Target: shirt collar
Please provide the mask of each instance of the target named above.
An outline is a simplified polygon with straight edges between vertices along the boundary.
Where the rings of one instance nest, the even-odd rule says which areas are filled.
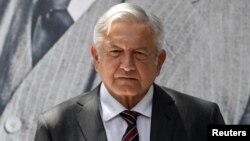
[[[84,12],[92,5],[95,0],[71,0],[67,8],[68,11],[74,21],[77,21]]]
[[[121,113],[122,111],[127,110],[124,106],[120,104],[117,100],[112,97],[108,91],[103,83],[101,84],[100,93],[101,110],[102,116],[104,121],[108,121],[112,119]],[[138,112],[142,115],[148,118],[151,118],[152,108],[153,90],[153,85],[151,85],[148,91],[141,101],[134,107],[131,110]]]

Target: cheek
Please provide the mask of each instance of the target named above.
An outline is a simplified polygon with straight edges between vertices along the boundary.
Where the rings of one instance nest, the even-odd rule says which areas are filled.
[[[99,73],[101,73],[106,76],[103,77],[110,77],[110,75],[113,75],[115,71],[116,71],[119,66],[119,61],[116,59],[108,59],[104,58],[106,59],[101,60],[99,64]]]
[[[154,63],[137,63],[136,66],[137,64],[137,69],[139,74],[142,80],[143,79],[146,81],[150,81],[154,80],[158,73],[157,65]]]

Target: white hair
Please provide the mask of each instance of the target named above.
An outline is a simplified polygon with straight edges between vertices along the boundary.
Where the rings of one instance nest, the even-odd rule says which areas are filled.
[[[103,40],[104,35],[108,35],[111,28],[113,22],[118,20],[127,21],[134,21],[143,23],[148,24],[151,28],[153,32],[155,39],[157,50],[157,54],[159,53],[163,46],[164,40],[164,33],[163,26],[159,18],[156,16],[152,14],[148,14],[140,7],[136,5],[129,3],[122,3],[116,5],[112,7],[99,18],[96,24],[94,29],[93,40],[95,45],[99,48],[100,45]]]

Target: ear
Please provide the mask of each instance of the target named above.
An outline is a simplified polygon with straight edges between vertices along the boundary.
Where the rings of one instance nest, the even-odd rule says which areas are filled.
[[[96,45],[92,45],[91,48],[91,55],[93,59],[96,72],[98,70],[99,58],[99,56]]]
[[[158,59],[157,66],[158,72],[157,72],[159,76],[162,67],[166,59],[167,55],[166,51],[163,49],[160,51],[159,57],[158,55]]]

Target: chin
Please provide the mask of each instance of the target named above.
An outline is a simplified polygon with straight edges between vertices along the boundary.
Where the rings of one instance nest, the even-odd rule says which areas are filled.
[[[119,86],[121,87],[116,87],[116,92],[120,94],[119,95],[134,96],[138,94],[138,87],[136,88],[137,87],[125,86]]]

